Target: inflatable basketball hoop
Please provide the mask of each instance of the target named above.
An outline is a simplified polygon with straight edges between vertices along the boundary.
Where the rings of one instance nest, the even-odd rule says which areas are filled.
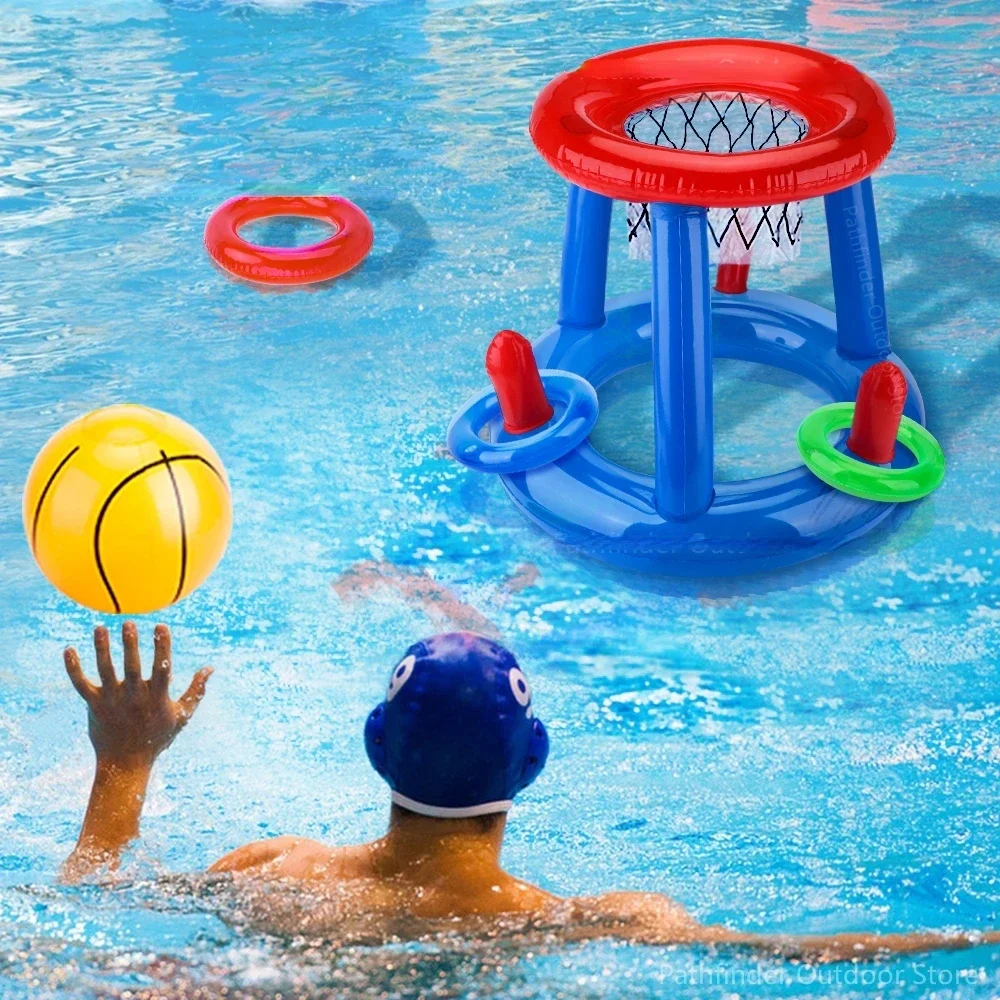
[[[570,183],[557,325],[533,344],[540,368],[574,374],[596,387],[629,368],[652,361],[654,379],[655,477],[646,476],[610,463],[585,440],[547,464],[501,476],[510,497],[530,518],[561,540],[607,561],[645,570],[691,575],[745,573],[794,563],[833,549],[873,528],[896,507],[834,491],[803,466],[756,479],[715,484],[713,476],[712,358],[718,356],[773,365],[810,379],[833,401],[854,401],[862,374],[879,359],[900,365],[909,385],[906,414],[923,425],[923,403],[912,378],[890,348],[870,174],[885,160],[895,136],[892,110],[884,93],[871,79],[840,59],[792,45],[758,41],[714,39],[648,45],[598,57],[553,80],[537,97],[529,131],[544,160]],[[746,290],[752,268],[791,259],[800,249],[803,200],[821,197],[825,203],[837,314],[783,294]],[[652,291],[605,301],[611,208],[615,199],[627,202],[630,253],[652,259]],[[483,434],[510,449],[511,438],[497,415]],[[714,294],[709,273],[710,259],[718,263]]]

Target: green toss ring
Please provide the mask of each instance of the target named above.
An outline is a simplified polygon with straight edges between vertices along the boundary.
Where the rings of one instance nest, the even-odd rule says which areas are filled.
[[[837,450],[830,442],[830,435],[851,426],[856,405],[851,402],[839,402],[820,407],[802,420],[797,433],[797,446],[804,463],[814,475],[828,485],[842,492],[864,499],[891,503],[917,500],[929,494],[942,483],[945,471],[945,458],[940,445],[930,432],[914,420],[903,415],[897,434],[897,441],[908,449],[915,457],[915,464],[908,468],[890,468],[866,463]]]

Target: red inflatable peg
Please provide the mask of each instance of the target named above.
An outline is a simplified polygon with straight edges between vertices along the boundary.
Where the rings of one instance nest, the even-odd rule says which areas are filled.
[[[899,367],[890,361],[881,361],[870,367],[861,378],[851,430],[847,446],[857,457],[874,464],[888,464],[893,460],[898,431],[907,393],[906,379]]]
[[[498,397],[506,431],[511,434],[524,434],[545,424],[553,417],[554,411],[546,395],[530,342],[514,330],[501,330],[493,339],[486,353],[486,369]]]
[[[741,294],[747,291],[750,267],[749,263],[731,263],[721,262],[717,268],[716,289],[719,293],[730,294]]]

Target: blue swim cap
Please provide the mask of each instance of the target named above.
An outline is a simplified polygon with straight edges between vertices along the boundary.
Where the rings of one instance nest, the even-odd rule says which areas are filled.
[[[416,813],[439,818],[460,818],[508,811],[516,794],[531,783],[543,769],[548,753],[548,738],[543,724],[534,718],[530,687],[512,654],[497,643],[471,632],[442,634],[413,645],[392,672],[385,700],[370,713],[365,728],[365,745],[371,763],[392,789],[392,802]]]

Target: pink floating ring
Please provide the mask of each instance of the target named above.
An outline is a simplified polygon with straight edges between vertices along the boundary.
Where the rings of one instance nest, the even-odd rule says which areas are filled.
[[[355,267],[367,256],[373,241],[373,230],[369,220],[362,210],[345,198],[321,196],[245,196],[230,198],[213,212],[205,228],[204,241],[209,254],[226,271],[245,280],[272,285],[299,285],[325,281],[340,276]],[[320,220],[334,226],[336,233],[321,242],[301,247],[264,247],[249,243],[239,236],[239,229],[250,222],[275,216],[295,216]]]

